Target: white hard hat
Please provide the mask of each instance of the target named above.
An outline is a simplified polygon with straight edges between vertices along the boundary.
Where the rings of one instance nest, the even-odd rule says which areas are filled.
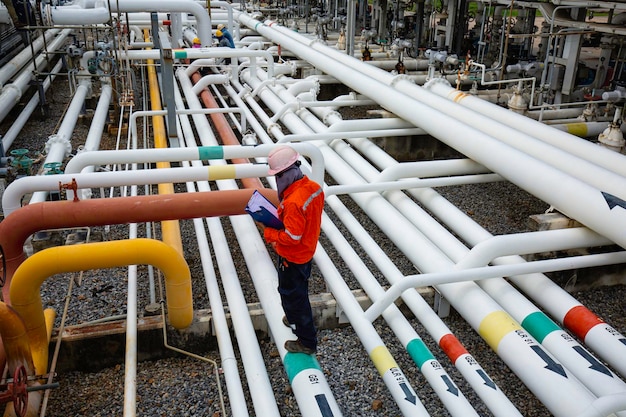
[[[224,29],[225,25],[223,24],[218,24],[217,29],[217,30],[221,30]]]
[[[283,145],[275,148],[269,153],[268,158],[269,169],[268,172],[270,175],[274,175],[283,171],[288,168],[295,163],[299,158],[299,153],[289,146]]]

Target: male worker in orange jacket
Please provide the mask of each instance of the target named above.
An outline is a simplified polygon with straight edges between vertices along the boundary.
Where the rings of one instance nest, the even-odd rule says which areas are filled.
[[[290,352],[311,354],[315,353],[317,345],[316,329],[308,296],[308,282],[311,272],[312,260],[320,233],[321,219],[324,203],[324,194],[321,186],[304,175],[300,169],[299,154],[290,146],[280,146],[271,151],[268,157],[269,174],[275,175],[279,200],[278,215],[285,228],[280,230],[268,227],[264,228],[264,238],[274,248],[278,255],[277,265],[279,284],[278,288],[285,313],[283,323],[288,326],[295,326],[294,332],[299,339],[289,340],[285,343],[285,349]]]

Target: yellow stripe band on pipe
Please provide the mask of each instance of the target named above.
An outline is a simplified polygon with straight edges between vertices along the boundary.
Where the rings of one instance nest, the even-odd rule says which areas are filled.
[[[217,166],[213,166],[208,168],[208,179],[211,180],[232,179],[236,177],[236,166],[232,165]]]
[[[378,346],[371,351],[369,355],[381,376],[384,376],[386,372],[393,368],[397,368],[398,366],[396,362],[391,355],[386,347],[382,346]]]
[[[567,131],[571,134],[580,137],[586,137],[588,132],[587,125],[584,123],[570,123],[572,124],[567,124]]]
[[[224,150],[222,146],[203,146],[198,148],[199,159],[202,160],[220,159],[224,159]]]
[[[486,316],[481,322],[479,326],[478,331],[481,336],[495,352],[497,352],[497,348],[502,338],[513,331],[520,330],[521,326],[510,316],[505,311],[496,311]]]

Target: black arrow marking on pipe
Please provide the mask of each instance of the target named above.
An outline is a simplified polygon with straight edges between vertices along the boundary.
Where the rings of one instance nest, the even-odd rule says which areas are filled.
[[[417,398],[413,393],[409,386],[408,387],[406,383],[400,383],[400,386],[403,391],[405,395],[405,400],[406,400],[415,405],[416,403],[416,398]]]
[[[447,375],[442,375],[442,378],[444,382],[448,388],[447,391],[448,391],[453,394],[453,395],[458,396],[459,391],[458,389],[452,381],[451,381]]]
[[[314,396],[316,400],[319,408],[323,417],[333,417],[333,413],[331,409],[325,394],[318,394]]]
[[[540,358],[547,364],[544,368],[559,374],[562,376],[567,378],[567,375],[563,367],[555,361],[539,346],[536,345],[531,347]]]
[[[610,210],[617,206],[621,207],[626,210],[626,201],[623,200],[611,194],[604,192],[602,192],[602,194],[609,207]]]
[[[581,346],[574,346],[573,349],[586,360],[590,363],[590,369],[603,373],[611,377],[614,377],[608,368],[607,368]]]
[[[485,385],[495,390],[496,389],[496,385],[486,374],[482,369],[480,369],[476,371],[481,378],[485,381]]]
[[[626,345],[626,338],[622,338],[618,340],[623,344]]]

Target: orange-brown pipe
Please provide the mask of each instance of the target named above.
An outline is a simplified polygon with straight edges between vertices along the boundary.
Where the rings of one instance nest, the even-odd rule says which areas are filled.
[[[233,131],[226,117],[223,113],[213,113],[210,116],[213,123],[218,133],[223,145],[241,145],[238,138]],[[219,107],[212,94],[205,87],[200,94],[200,97],[203,103],[206,108],[217,108]],[[244,178],[240,180],[245,188],[260,188],[263,186],[259,178]],[[196,71],[191,78],[192,82],[195,84],[201,79],[201,75]],[[237,158],[232,160],[233,163],[242,163],[246,164],[251,162],[246,158]]]
[[[161,221],[168,220],[245,214],[245,207],[253,191],[252,189],[244,189],[175,194],[126,197],[77,201],[61,201],[34,203],[23,207],[11,213],[0,224],[0,244],[4,250],[7,263],[7,282],[3,289],[4,301],[10,304],[9,285],[15,270],[25,258],[23,247],[24,243],[29,236],[40,230],[76,227]],[[274,203],[278,205],[276,191],[262,188],[258,190]]]

